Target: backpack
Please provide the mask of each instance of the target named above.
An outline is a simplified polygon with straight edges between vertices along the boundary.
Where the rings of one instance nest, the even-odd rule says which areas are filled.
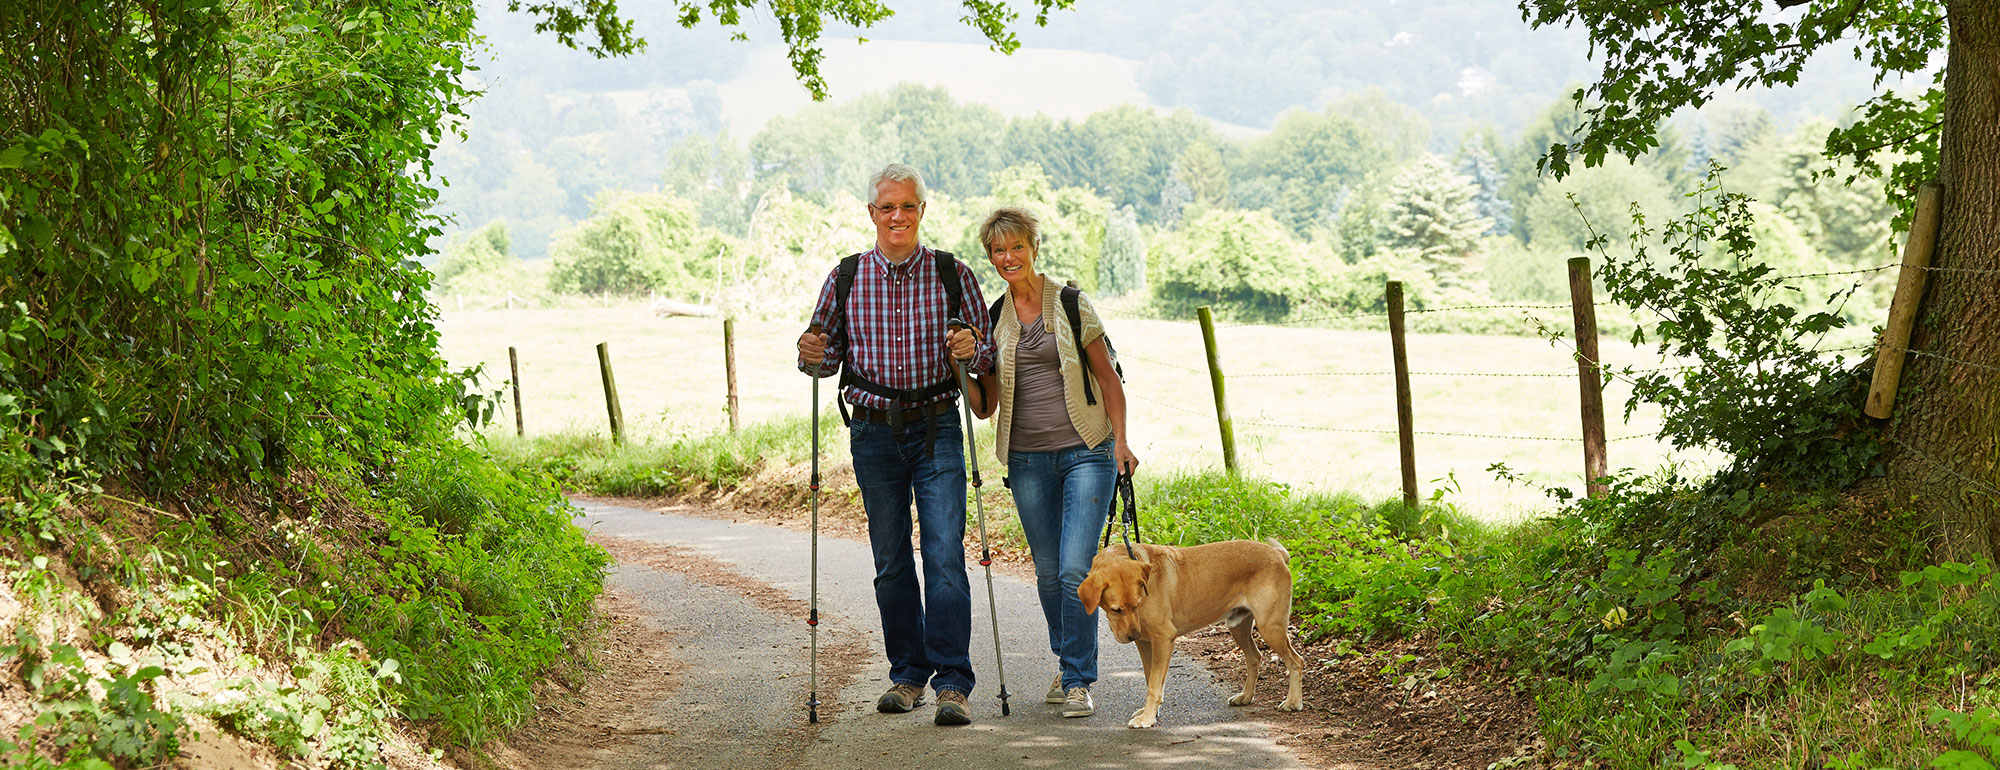
[[[1073,340],[1084,375],[1082,379],[1087,404],[1096,406],[1097,402],[1092,388],[1088,362],[1082,338],[1080,305],[1079,298],[1082,292],[1071,280],[1059,291],[1060,303],[1073,334]],[[1125,380],[1123,370],[1112,342],[1107,333],[1103,338],[1114,373],[1122,384]],[[989,322],[996,330],[1006,297],[1003,292],[1003,297],[994,301],[989,308]]]

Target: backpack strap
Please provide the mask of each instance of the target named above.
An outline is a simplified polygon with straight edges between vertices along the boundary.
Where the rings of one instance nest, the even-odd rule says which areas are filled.
[[[861,252],[842,257],[836,267],[833,300],[833,306],[826,319],[827,332],[832,340],[844,351],[847,347],[847,335],[848,327],[846,313],[847,302],[858,267]],[[838,389],[850,384],[853,366],[843,365],[836,389],[835,401],[844,423],[850,420],[846,401],[838,396]]]
[[[963,305],[963,288],[955,256],[950,252],[934,249],[934,262],[937,275],[945,290],[948,305],[946,314],[947,318],[957,317]]]
[[[857,253],[842,258],[836,267],[832,310],[827,317],[828,331],[842,344],[843,350],[847,332],[846,311],[848,298],[858,269],[858,264],[861,254]]]
[[[1060,300],[1073,334],[1073,339],[1083,371],[1083,383],[1087,404],[1095,406],[1097,401],[1092,390],[1089,363],[1082,339],[1080,305],[1079,298],[1081,290],[1073,286],[1064,286],[1060,293]]]

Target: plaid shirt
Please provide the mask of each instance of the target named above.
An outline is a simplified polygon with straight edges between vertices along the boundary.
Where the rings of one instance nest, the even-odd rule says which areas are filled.
[[[856,372],[867,379],[894,389],[919,389],[955,377],[945,340],[947,320],[954,315],[972,325],[980,336],[975,357],[968,365],[968,374],[992,371],[994,356],[988,311],[975,276],[962,260],[956,260],[964,306],[947,312],[948,297],[934,269],[935,251],[923,246],[900,264],[891,264],[876,248],[862,254],[847,298],[845,318],[832,318],[837,268],[830,272],[818,296],[810,323],[826,330],[833,338],[816,373],[801,360],[798,368],[820,378],[834,375],[843,364],[857,367]],[[849,386],[843,397],[849,403],[873,409],[888,409],[890,399]],[[955,394],[947,393],[905,408],[949,400]]]

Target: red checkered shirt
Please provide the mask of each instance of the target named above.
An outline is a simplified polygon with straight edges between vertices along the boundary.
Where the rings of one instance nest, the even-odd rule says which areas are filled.
[[[963,260],[956,260],[964,304],[954,312],[947,312],[948,297],[934,267],[935,252],[921,245],[910,258],[893,265],[875,249],[861,254],[846,303],[845,318],[832,318],[837,267],[826,277],[809,323],[827,330],[832,340],[816,373],[801,360],[799,369],[823,378],[838,372],[843,364],[857,367],[856,373],[883,386],[905,390],[922,388],[955,377],[945,340],[947,320],[954,315],[979,330],[976,357],[969,363],[968,373],[991,372],[994,359],[989,314],[975,276]],[[874,409],[888,409],[891,399],[850,386],[842,396],[849,403]],[[951,392],[904,407],[931,404],[954,397]]]

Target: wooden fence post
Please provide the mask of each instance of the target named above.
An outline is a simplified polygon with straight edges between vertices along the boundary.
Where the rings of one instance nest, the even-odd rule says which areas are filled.
[[[1567,261],[1573,308],[1574,329],[1577,351],[1586,488],[1588,496],[1594,498],[1602,497],[1608,489],[1600,480],[1607,474],[1607,456],[1602,387],[1603,381],[1596,322],[1590,261],[1588,257],[1574,257]]]
[[[1942,187],[1933,181],[1920,188],[1904,251],[1898,285],[1891,304],[1887,324],[1877,347],[1871,385],[1864,411],[1870,417],[1885,419],[1891,416],[1910,336],[1927,280],[1929,266],[1934,250],[1940,215]]]
[[[1220,364],[1210,306],[1200,306],[1197,311],[1204,342],[1205,351],[1215,404],[1224,457],[1225,469],[1232,477],[1240,474],[1233,438],[1232,421],[1226,405],[1224,379]]]
[[[1403,285],[1400,281],[1387,281],[1386,292],[1394,365],[1402,488],[1405,504],[1413,509],[1418,506],[1413,427],[1413,413],[1405,341]]]
[[[516,418],[517,437],[524,436],[524,419],[521,411],[522,401],[517,351],[515,347],[509,346],[508,350],[510,365],[510,383],[513,394],[514,410]]]
[[[607,408],[614,443],[623,444],[623,421],[622,412],[617,393],[608,346],[608,342],[600,342],[596,347]]]
[[[730,432],[734,433],[738,431],[739,417],[739,403],[737,383],[734,345],[733,318],[724,318],[723,325],[726,387],[727,395],[726,399]]]

